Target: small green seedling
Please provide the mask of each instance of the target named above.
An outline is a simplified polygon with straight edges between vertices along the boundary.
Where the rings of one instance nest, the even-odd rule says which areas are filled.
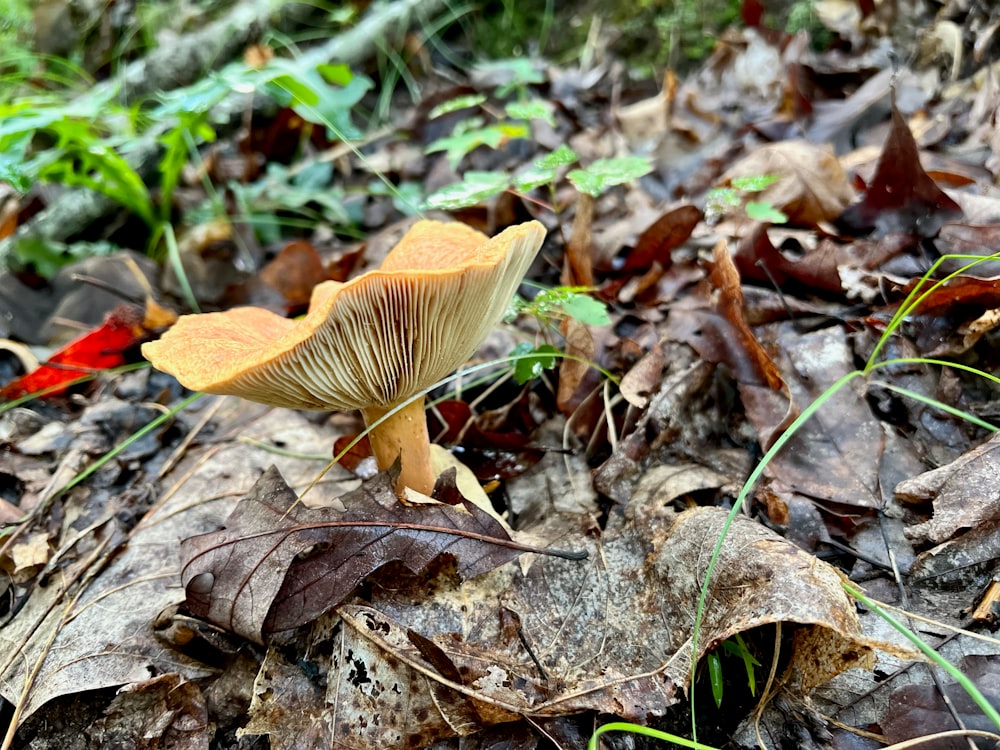
[[[565,318],[570,318],[589,326],[601,326],[610,324],[610,318],[604,304],[585,294],[589,290],[583,287],[557,287],[542,290],[530,301],[518,296],[513,299],[513,315],[528,314],[536,319],[544,332],[557,332],[559,322]],[[549,343],[534,345],[529,342],[521,342],[512,350],[514,379],[520,386],[540,376],[543,371],[555,368],[557,359],[562,355],[561,350]]]
[[[788,222],[788,216],[768,202],[749,200],[750,196],[760,192],[781,179],[779,175],[765,174],[731,179],[729,187],[714,188],[707,193],[705,210],[706,222],[710,225],[717,223],[730,210],[742,207],[748,218],[757,221],[779,224]]]
[[[748,687],[752,696],[756,696],[756,685],[755,668],[761,666],[760,662],[751,653],[741,635],[738,633],[722,643],[721,649],[710,652],[706,657],[712,693],[717,708],[721,707],[724,690],[724,684],[722,660],[720,652],[725,655],[739,658],[743,663],[746,672]]]

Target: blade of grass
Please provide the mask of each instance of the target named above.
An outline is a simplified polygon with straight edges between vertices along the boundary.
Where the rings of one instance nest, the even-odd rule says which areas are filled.
[[[863,604],[906,638],[934,663],[950,675],[966,692],[969,696],[997,728],[1000,729],[1000,713],[979,690],[972,681],[931,647],[922,639],[874,601],[870,599],[859,589],[846,582],[843,585],[844,590]]]
[[[186,274],[180,255],[172,225],[166,221],[158,225],[162,230],[167,249],[168,259],[174,271],[189,309],[195,313],[200,313],[201,311]]]
[[[591,737],[586,750],[598,750],[598,742],[601,735],[613,731],[623,731],[664,741],[691,750],[717,750],[714,747],[651,728],[625,722],[612,722],[599,727]]]
[[[991,432],[996,432],[1000,428],[976,416],[923,394],[883,381],[871,381],[870,385],[877,385],[899,394],[930,406],[974,424]]]

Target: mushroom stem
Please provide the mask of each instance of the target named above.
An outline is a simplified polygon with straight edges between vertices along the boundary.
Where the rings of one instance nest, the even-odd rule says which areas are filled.
[[[369,440],[380,470],[389,469],[398,458],[401,463],[401,472],[396,484],[397,493],[401,497],[406,487],[427,495],[432,493],[436,481],[430,459],[430,443],[424,407],[424,397],[411,402],[369,432]],[[368,427],[393,408],[373,406],[361,410]]]

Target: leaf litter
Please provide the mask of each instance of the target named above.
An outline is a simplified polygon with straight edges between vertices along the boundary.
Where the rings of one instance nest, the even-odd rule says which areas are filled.
[[[953,714],[923,666],[872,613],[856,611],[841,583],[859,580],[877,597],[933,620],[917,628],[996,699],[996,651],[988,595],[997,560],[992,425],[998,412],[996,383],[931,363],[900,363],[826,391],[862,367],[921,275],[949,252],[987,256],[1000,225],[994,185],[998,148],[982,86],[946,86],[928,70],[893,72],[878,44],[843,22],[836,30],[859,48],[853,57],[808,50],[804,37],[733,28],[702,68],[654,93],[605,65],[533,70],[527,90],[554,100],[532,134],[461,154],[377,140],[367,159],[342,156],[344,180],[364,181],[376,163],[391,177],[452,187],[451,215],[492,233],[529,216],[546,222],[550,238],[532,281],[586,285],[611,306],[610,324],[597,326],[569,317],[544,329],[520,319],[511,340],[560,349],[614,373],[618,386],[572,358],[540,366],[534,378],[448,393],[459,407],[440,406],[441,433],[473,466],[510,528],[443,485],[453,505],[401,506],[385,473],[359,483],[338,467],[313,486],[336,443],[359,430],[352,417],[315,418],[226,399],[188,407],[76,484],[74,477],[183,394],[172,380],[149,370],[104,377],[0,413],[1,566],[0,693],[17,711],[17,741],[29,747],[123,746],[141,735],[164,747],[236,747],[262,734],[272,747],[488,747],[583,746],[600,716],[687,732],[686,694],[695,693],[708,741],[755,745],[754,718],[771,745],[854,746],[824,715],[895,742],[958,726],[989,729],[955,685],[944,684]],[[317,283],[378,265],[380,235],[399,235],[396,204],[372,191],[360,222],[366,246],[317,233],[282,244],[203,227],[184,239],[184,258],[200,304],[226,307],[249,301],[294,316]],[[954,358],[959,365],[995,373],[996,267],[984,262],[934,287],[891,334],[884,356]],[[758,712],[741,666],[728,664],[723,709],[713,710],[698,663],[738,633],[750,641],[774,699]],[[764,450],[787,437],[727,534],[711,575],[696,654],[691,653],[697,602],[727,512]],[[531,198],[500,190],[513,183],[501,172],[536,162],[567,142],[578,156],[541,176],[559,182],[545,198],[544,180],[518,183]],[[39,320],[59,318],[56,309],[8,272],[0,293]],[[407,117],[417,144],[440,142],[463,116],[427,117]],[[736,190],[764,176],[778,177],[711,216],[710,190]],[[111,353],[113,364],[135,360],[129,348],[169,319],[145,320]],[[479,75],[462,84],[486,102],[502,83]],[[819,397],[827,401],[792,435],[788,426]],[[434,81],[423,108],[447,99],[450,86]],[[612,112],[622,132],[607,127],[608,101],[630,101]],[[938,280],[964,262],[954,258],[936,268]],[[169,271],[155,291],[179,290]],[[971,116],[932,119],[972,104]],[[278,117],[269,143],[292,125]],[[7,396],[28,392],[11,375]],[[978,627],[980,639],[945,633]],[[755,201],[771,223],[750,218]]]

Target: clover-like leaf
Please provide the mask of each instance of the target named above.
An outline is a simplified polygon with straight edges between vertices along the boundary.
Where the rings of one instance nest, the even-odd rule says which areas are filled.
[[[586,168],[573,170],[568,173],[567,177],[574,186],[581,192],[596,197],[610,187],[632,181],[650,172],[652,167],[648,159],[636,156],[630,156],[596,160]]]
[[[428,196],[425,202],[427,208],[446,210],[454,210],[478,204],[507,189],[510,184],[510,177],[504,173],[485,171],[470,171],[464,174],[462,182],[453,184],[445,187]]]

